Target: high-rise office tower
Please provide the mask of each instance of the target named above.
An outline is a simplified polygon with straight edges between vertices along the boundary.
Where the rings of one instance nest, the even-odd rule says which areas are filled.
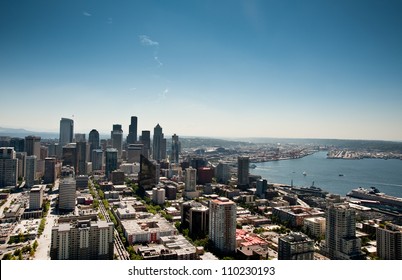
[[[383,260],[402,260],[402,227],[394,224],[388,224],[383,228],[379,226],[376,230],[377,252],[378,257]]]
[[[229,164],[221,162],[219,162],[215,170],[216,172],[216,178],[219,183],[222,183],[226,184],[230,179],[231,178],[230,173],[230,169]]]
[[[69,176],[62,179],[59,186],[59,209],[65,211],[72,211],[75,209],[76,199],[76,180],[71,176]]]
[[[129,126],[129,133],[127,137],[127,145],[131,144],[135,144],[137,141],[137,128],[138,120],[136,116],[132,116],[131,118],[131,122]]]
[[[11,138],[8,136],[0,136],[0,147],[10,147]]]
[[[152,189],[153,186],[159,183],[160,167],[157,163],[152,161],[145,157],[145,156],[141,155],[140,158],[140,171],[138,175],[139,186],[145,189]]]
[[[82,142],[86,141],[86,134],[82,133],[75,133],[74,140],[76,142]]]
[[[52,184],[55,182],[56,178],[56,158],[53,157],[49,157],[45,159],[45,166],[44,179],[44,183],[47,184]]]
[[[206,167],[208,164],[208,160],[204,157],[193,157],[195,158],[191,158],[190,162],[190,166],[198,170],[198,169],[202,167]]]
[[[242,187],[242,186],[245,187],[249,185],[249,157],[238,157],[238,169],[237,173],[238,179],[238,185]]]
[[[144,145],[143,150],[144,148],[144,153],[143,155],[148,159],[151,153],[151,144],[150,131],[147,130],[143,130],[140,138],[140,142]]]
[[[123,146],[123,133],[122,126],[119,124],[115,124],[113,125],[113,129],[111,132],[112,148],[113,148],[117,149],[118,153],[118,158],[122,158],[121,157]]]
[[[215,247],[223,253],[231,253],[235,252],[236,248],[236,204],[232,201],[227,198],[220,197],[217,199],[210,201],[209,224],[209,238],[212,242]]]
[[[77,147],[77,144],[75,143],[69,143],[63,147],[62,157],[63,161],[63,166],[67,166],[68,165],[72,167],[74,167],[75,172],[77,171],[78,167]]]
[[[90,145],[91,150],[98,149],[100,148],[100,138],[99,133],[96,129],[92,129],[89,134],[89,138],[88,141]]]
[[[197,170],[191,167],[190,167],[186,169],[185,178],[185,191],[188,192],[192,192],[196,191],[197,172]]]
[[[172,137],[172,141],[171,156],[171,162],[174,163],[179,163],[179,157],[181,150],[181,144],[179,140],[179,135],[178,137],[175,133]]]
[[[199,192],[196,190],[197,180],[197,169],[195,169],[191,167],[185,169],[185,188],[183,194],[183,196],[187,199],[193,199],[198,197],[199,196]]]
[[[193,236],[198,236],[202,237],[208,234],[209,226],[209,208],[203,205],[201,205],[190,208],[188,216],[189,227],[190,233]]]
[[[158,124],[156,125],[154,129],[153,140],[153,152],[152,150],[153,158],[154,160],[158,161],[162,160],[166,158],[166,139],[164,139],[164,135],[162,131],[162,127]]]
[[[118,150],[114,148],[108,148],[107,150],[106,148],[105,159],[105,174],[110,180],[110,176],[113,171],[118,169],[117,165],[118,163]]]
[[[36,185],[32,187],[29,194],[29,209],[32,210],[38,210],[42,208],[43,202],[44,192],[45,186],[43,185]]]
[[[278,249],[278,260],[313,260],[315,248],[314,247],[314,240],[310,239],[307,235],[299,232],[292,232],[287,235],[279,238]]]
[[[140,156],[144,154],[144,145],[142,144],[129,144],[127,148],[127,160],[129,163],[140,162]]]
[[[50,143],[52,144],[48,144],[48,156],[51,157],[56,157],[58,154],[59,148],[59,144],[57,143]]]
[[[347,203],[331,204],[327,209],[326,230],[326,236],[325,245],[322,251],[331,259],[345,260],[352,259],[362,259],[361,244],[361,239],[356,237],[356,217],[355,210],[351,208]]]
[[[90,157],[90,161],[92,161],[92,151],[96,149],[100,149],[100,138],[99,133],[96,129],[92,129],[89,134],[88,141],[89,145]]]
[[[26,168],[25,185],[28,187],[32,187],[35,183],[37,168],[37,157],[34,155],[30,156],[27,156],[26,159]]]
[[[66,146],[65,145],[73,142],[74,128],[74,121],[71,119],[66,118],[62,118],[60,121],[60,126],[59,143],[60,147]]]
[[[9,147],[1,147],[0,150],[0,187],[16,187],[18,183],[18,160],[16,157],[16,153],[13,148]]]
[[[256,196],[258,196],[260,198],[265,198],[265,194],[268,188],[268,183],[266,179],[258,179],[256,183]]]
[[[97,171],[102,170],[103,162],[103,151],[100,149],[96,149],[92,151],[92,169],[93,171]]]
[[[18,160],[18,177],[25,178],[26,176],[26,161],[27,153],[25,152],[18,152],[17,154],[16,152],[16,157]]]
[[[87,154],[88,146],[87,142],[83,141],[76,143],[77,159],[77,164],[76,175],[84,175],[86,174],[87,160]]]
[[[52,228],[50,252],[50,256],[52,260],[112,260],[114,255],[114,225],[112,222],[83,220],[79,220],[69,223],[60,223]]]
[[[25,150],[28,156],[36,155],[37,159],[40,159],[40,150],[41,146],[40,142],[41,138],[37,136],[29,136],[25,137]]]
[[[10,147],[14,147],[15,152],[24,152],[25,150],[25,140],[26,139],[22,138],[15,137],[10,139]]]

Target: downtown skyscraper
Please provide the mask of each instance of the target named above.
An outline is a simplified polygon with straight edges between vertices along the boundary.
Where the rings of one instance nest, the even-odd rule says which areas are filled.
[[[123,147],[123,133],[122,126],[119,124],[115,124],[113,125],[113,129],[111,132],[112,148],[116,149],[118,153],[118,158],[121,158]]]
[[[249,183],[249,157],[238,157],[238,169],[237,173],[238,179],[238,186],[241,187],[248,187]]]
[[[179,136],[175,134],[172,137],[171,155],[171,160],[170,158],[171,163],[179,163],[179,157],[181,148],[181,144],[179,140]]]
[[[13,148],[9,147],[1,147],[0,150],[0,187],[5,187],[10,186],[14,187],[17,186],[18,180],[18,160],[16,157],[16,153]]]
[[[135,144],[137,141],[137,133],[138,119],[136,116],[132,116],[131,118],[131,122],[129,126],[129,133],[127,137],[127,145],[131,144]]]
[[[62,118],[60,121],[60,127],[59,142],[59,146],[62,147],[67,144],[73,142],[74,125],[74,121],[71,119],[66,118]]]
[[[96,129],[92,129],[89,134],[88,140],[89,148],[89,160],[92,161],[92,151],[100,148],[100,138],[99,133]]]
[[[166,140],[162,131],[162,127],[158,124],[156,125],[154,129],[153,140],[153,148],[152,152],[154,160],[158,161],[162,160],[166,158]]]

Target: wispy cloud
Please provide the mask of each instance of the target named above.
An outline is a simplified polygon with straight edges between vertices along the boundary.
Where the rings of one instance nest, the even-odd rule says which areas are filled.
[[[163,92],[162,97],[165,98],[166,98],[166,96],[169,91],[169,90],[167,87]]]
[[[156,41],[151,40],[149,36],[145,35],[141,35],[140,34],[139,39],[142,45],[147,46],[159,46],[159,43]]]
[[[109,17],[107,21],[108,24],[112,24],[113,22],[113,18]]]
[[[144,46],[149,47],[151,47],[154,51],[154,55],[153,57],[158,66],[159,67],[163,66],[163,64],[160,60],[158,56],[159,42],[152,40],[149,36],[145,35],[140,35],[139,38],[140,43]]]
[[[85,10],[82,14],[85,16],[89,17],[93,15],[87,12]]]
[[[138,88],[135,87],[131,87],[133,88],[129,88],[129,91],[134,91]]]
[[[163,63],[159,60],[158,56],[154,56],[154,60],[158,63],[159,67],[163,66]]]
[[[165,100],[167,97],[168,92],[169,94],[169,90],[167,87],[163,92],[158,95],[158,99],[157,101]]]

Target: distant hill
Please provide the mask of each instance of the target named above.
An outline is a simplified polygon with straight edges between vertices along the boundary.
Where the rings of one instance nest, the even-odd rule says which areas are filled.
[[[7,128],[0,127],[0,136],[18,137],[23,138],[30,135],[40,136],[41,138],[48,139],[52,139],[57,138],[59,137],[58,133],[48,132],[43,132],[31,131],[23,129],[19,129]]]
[[[181,137],[180,140],[183,148],[214,147],[234,148],[236,147],[257,144],[275,144],[280,143],[285,144],[308,145],[312,145],[332,147],[341,149],[362,150],[371,151],[398,152],[402,153],[402,142],[392,141],[370,140],[319,139],[309,139],[287,138],[220,138],[222,139],[205,137]],[[60,133],[54,132],[43,132],[31,131],[24,129],[17,129],[0,127],[0,136],[18,137],[23,138],[29,135],[39,136],[43,139],[58,139]],[[100,136],[101,139],[106,139],[110,138],[110,135],[102,134]],[[168,144],[171,141],[168,136]]]

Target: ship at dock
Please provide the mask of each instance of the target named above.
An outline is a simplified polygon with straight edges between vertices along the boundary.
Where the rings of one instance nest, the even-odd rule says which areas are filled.
[[[400,207],[402,208],[402,198],[391,196],[380,192],[377,188],[373,187],[369,189],[368,189],[360,187],[358,188],[353,190],[346,195],[348,196],[364,200],[368,200],[380,202],[382,204],[393,206]]]

